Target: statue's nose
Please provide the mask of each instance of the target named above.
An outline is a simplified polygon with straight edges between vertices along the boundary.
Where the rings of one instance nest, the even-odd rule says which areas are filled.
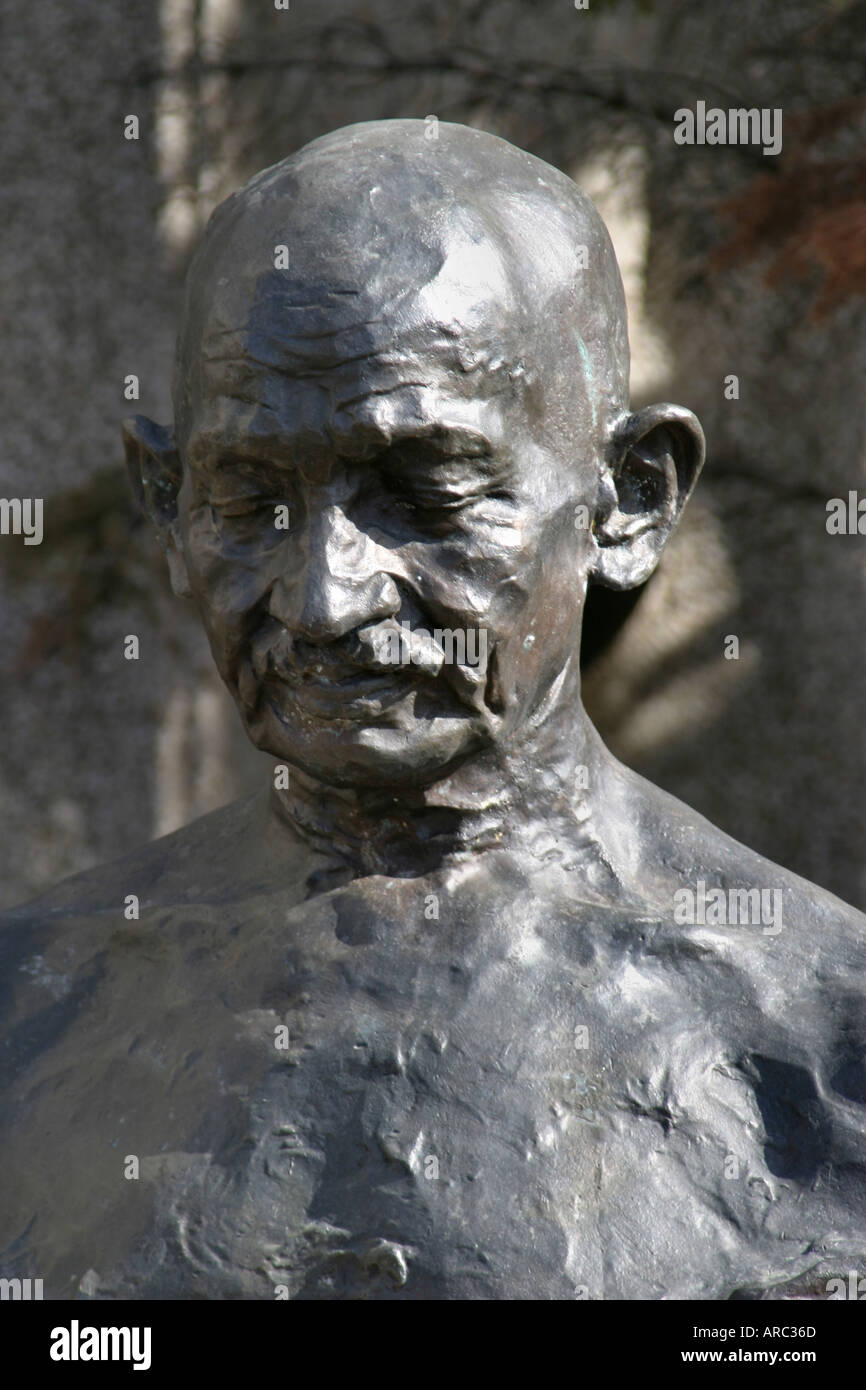
[[[383,552],[367,535],[356,527],[340,506],[332,505],[323,508],[311,522],[306,540],[306,559],[298,573],[280,579],[272,592],[271,611],[293,634],[312,642],[323,643],[334,641],[359,627],[397,614],[402,603],[395,581],[382,568]]]

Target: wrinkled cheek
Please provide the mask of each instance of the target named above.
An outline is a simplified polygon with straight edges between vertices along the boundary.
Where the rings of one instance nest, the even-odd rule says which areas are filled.
[[[488,630],[490,640],[506,636],[518,624],[528,604],[541,569],[537,551],[512,535],[507,546],[468,545],[465,541],[441,547],[432,566],[427,567],[428,598],[435,607],[461,625],[472,621]]]
[[[528,700],[547,690],[569,660],[579,656],[580,631],[586,579],[578,548],[568,529],[560,528],[547,535],[540,544],[536,569],[531,588],[531,596],[514,635],[513,656],[518,688]]]
[[[492,706],[510,722],[516,722],[544,696],[569,659],[577,654],[585,579],[575,541],[564,526],[555,525],[507,554],[474,556],[457,583],[475,597],[473,605],[488,632],[491,684],[489,696]]]
[[[274,582],[276,570],[272,558],[268,564],[259,557],[254,559],[227,555],[214,534],[193,534],[187,543],[187,564],[193,595],[200,613],[215,660],[224,679],[231,683],[236,680],[238,664],[244,657],[252,636],[261,622],[266,601]]]
[[[467,650],[484,650],[483,666],[474,662],[475,668],[450,667],[443,676],[456,690],[462,700],[479,710],[498,716],[505,713],[511,701],[510,653],[515,643],[515,634],[522,634],[541,568],[537,554],[523,544],[488,546],[468,544],[465,536],[461,541],[439,547],[434,557],[427,553],[424,562],[425,589],[421,596],[424,613],[439,627],[466,631]],[[469,638],[472,628],[477,636]]]

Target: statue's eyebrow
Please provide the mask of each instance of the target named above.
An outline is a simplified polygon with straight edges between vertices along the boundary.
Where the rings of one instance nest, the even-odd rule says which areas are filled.
[[[472,427],[438,421],[416,422],[387,427],[372,421],[357,421],[345,429],[330,425],[326,427],[326,436],[317,440],[315,452],[323,456],[328,453],[349,461],[363,461],[416,445],[433,450],[447,458],[472,457],[483,459],[494,456],[494,446],[484,433]],[[310,446],[309,432],[303,444],[289,435],[266,433],[228,437],[216,430],[206,430],[194,435],[187,445],[187,461],[217,473],[240,460],[266,467],[282,468],[286,466],[286,456],[292,449]]]
[[[216,473],[229,469],[238,461],[270,467],[284,467],[278,456],[285,451],[285,440],[280,436],[251,435],[227,436],[216,430],[207,430],[195,434],[188,443],[186,453],[187,462]]]

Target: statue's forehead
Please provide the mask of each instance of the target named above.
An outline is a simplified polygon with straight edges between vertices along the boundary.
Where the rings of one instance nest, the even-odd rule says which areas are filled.
[[[385,263],[361,256],[351,265],[319,252],[284,270],[270,269],[255,277],[224,272],[216,294],[201,297],[205,308],[195,351],[188,354],[196,417],[249,418],[249,407],[259,407],[276,420],[307,420],[311,427],[332,428],[345,417],[381,422],[387,430],[399,419],[431,423],[460,411],[460,403],[524,390],[531,378],[523,310],[515,301],[507,264],[496,248],[481,238],[461,235],[450,240],[447,252],[421,244]]]
[[[327,303],[296,305],[266,296],[227,323],[211,320],[204,331],[194,363],[205,391],[233,389],[237,384],[262,383],[273,374],[311,383],[323,383],[336,394],[365,389],[387,392],[408,385],[440,384],[449,377],[459,392],[464,384],[479,390],[478,374],[493,378],[524,367],[528,344],[525,334],[502,320],[495,305],[480,303],[457,315],[438,311],[420,294],[374,312],[372,305],[359,303],[356,315],[333,314]],[[437,303],[444,309],[453,307],[440,299]]]
[[[508,340],[524,330],[527,304],[520,279],[501,250],[478,223],[461,218],[431,238],[421,227],[403,236],[389,228],[386,245],[356,241],[350,251],[339,236],[333,243],[323,231],[315,242],[288,240],[283,253],[288,265],[272,268],[265,259],[281,255],[259,237],[235,239],[210,273],[210,284],[200,286],[198,350],[206,359],[218,361],[227,347],[265,365],[321,371],[352,358],[387,354],[392,347],[411,354],[453,347],[466,368],[473,358],[501,356]]]
[[[618,274],[603,228],[592,210],[537,194],[542,178],[515,188],[485,180],[477,190],[464,173],[396,166],[390,153],[381,166],[370,159],[346,181],[344,166],[285,166],[253,184],[219,210],[190,275],[175,381],[175,397],[182,436],[201,403],[215,392],[254,402],[273,389],[273,375],[344,401],[371,394],[408,396],[407,386],[447,383],[453,395],[510,389],[514,402],[560,426],[566,402],[572,414],[585,394],[610,395],[628,359],[616,319],[620,305]],[[575,242],[585,234],[593,249],[587,271],[576,270]],[[576,350],[588,331],[586,352]]]

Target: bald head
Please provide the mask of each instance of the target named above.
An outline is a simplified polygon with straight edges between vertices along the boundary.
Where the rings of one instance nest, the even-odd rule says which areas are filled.
[[[577,660],[584,598],[589,581],[627,588],[645,582],[681,512],[704,456],[701,430],[691,413],[666,404],[627,413],[628,356],[623,291],[610,239],[593,206],[565,176],[493,136],[445,124],[430,141],[424,121],[389,121],[338,130],[261,174],[215,212],[189,273],[178,355],[174,432],[138,416],[126,426],[127,457],[134,484],[163,541],[176,590],[195,598],[218,666],[256,745],[334,786],[423,786],[492,744],[504,745],[554,700],[565,718],[578,693]],[[484,669],[427,648],[419,633],[484,633]],[[375,643],[407,629],[428,668],[395,673]]]
[[[439,124],[434,140],[423,120],[394,120],[356,125],[326,135],[259,175],[216,209],[190,268],[177,355],[174,409],[180,444],[185,442],[192,400],[219,375],[242,391],[245,366],[265,366],[288,376],[324,381],[335,366],[374,357],[385,364],[390,351],[438,350],[450,371],[489,378],[507,374],[527,392],[542,392],[547,424],[556,427],[551,411],[570,412],[573,392],[584,391],[598,424],[623,412],[627,401],[628,347],[622,285],[608,234],[593,205],[565,175],[497,137],[459,125]]]

